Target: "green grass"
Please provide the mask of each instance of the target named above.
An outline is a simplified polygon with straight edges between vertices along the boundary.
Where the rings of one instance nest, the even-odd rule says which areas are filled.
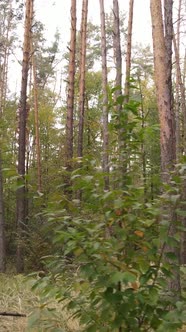
[[[31,291],[33,280],[31,279],[26,280],[22,275],[15,276],[11,275],[6,275],[0,274],[0,311],[3,312],[5,311],[25,314],[29,317],[24,318],[16,317],[8,317],[0,316],[0,332],[25,332],[29,331],[36,332],[54,331],[75,332],[79,332],[80,330],[79,326],[77,321],[72,320],[67,313],[63,308],[62,305],[54,301],[44,305],[44,310],[43,305],[38,293]],[[29,320],[35,322],[33,328],[29,328],[28,325]],[[35,313],[31,315],[32,311]]]

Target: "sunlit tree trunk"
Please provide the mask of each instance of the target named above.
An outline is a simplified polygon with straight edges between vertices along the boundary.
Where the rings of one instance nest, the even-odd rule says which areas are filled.
[[[87,25],[88,5],[88,0],[83,0],[82,5],[82,9],[81,30],[81,36],[80,57],[80,68],[79,89],[79,121],[78,142],[78,148],[77,152],[79,158],[83,156],[83,139],[84,123],[84,119],[85,99],[85,81],[86,61],[86,50],[87,30]]]
[[[174,165],[176,160],[175,125],[175,122],[172,99],[172,80],[171,82],[172,56],[172,0],[165,0],[166,7],[165,18],[165,36],[164,34],[162,12],[162,5],[161,0],[151,0],[151,9],[152,29],[153,41],[154,59],[155,79],[160,125],[160,136],[161,158],[161,164],[162,180],[164,184],[169,184],[171,179],[171,173],[174,169]],[[170,222],[168,235],[173,237],[176,231],[175,220],[176,216],[175,214],[174,207],[164,205],[164,210],[166,210],[168,221]],[[171,292],[175,292],[178,297],[180,293],[180,276],[177,268],[172,278],[169,279],[168,285]],[[176,257],[176,262],[170,261],[170,265],[179,266],[179,249],[166,246],[165,252],[169,251],[174,253]]]
[[[72,0],[71,3],[71,33],[70,46],[69,67],[68,89],[67,104],[67,109],[66,130],[66,165],[68,169],[70,168],[73,156],[73,128],[74,106],[74,93],[75,71],[75,66],[76,44],[76,0]]]
[[[26,131],[27,109],[27,91],[28,75],[30,60],[30,47],[31,43],[30,41],[31,35],[32,19],[31,15],[33,12],[32,8],[33,6],[33,0],[26,0],[25,19],[24,36],[23,51],[22,74],[21,85],[21,89],[19,107],[19,130],[18,145],[19,143],[18,152],[18,174],[20,179],[23,185],[17,189],[16,197],[17,223],[17,260],[16,265],[18,274],[24,270],[23,247],[23,234],[24,226],[26,223],[26,219],[25,202],[26,198],[25,173],[25,163],[26,141]]]
[[[107,78],[107,55],[106,40],[105,21],[104,0],[100,0],[100,8],[101,28],[101,43],[102,63],[102,80],[103,100],[103,172],[106,174],[104,178],[105,180],[105,189],[109,189],[109,153],[108,148],[109,150],[109,142],[108,121],[108,102],[107,83],[108,85]]]

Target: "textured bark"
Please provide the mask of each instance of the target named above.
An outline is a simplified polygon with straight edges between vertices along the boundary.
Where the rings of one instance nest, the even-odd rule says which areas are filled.
[[[88,0],[83,0],[82,7],[81,31],[81,37],[80,58],[80,68],[79,89],[79,121],[78,142],[78,152],[77,150],[78,157],[82,157],[83,155],[83,142],[84,122],[85,101],[85,81],[86,61],[86,49],[87,29],[87,25],[88,5]]]
[[[118,0],[113,0],[113,15],[114,19],[113,26],[113,40],[114,56],[116,71],[116,73],[115,84],[118,88],[116,92],[116,97],[122,94],[122,60],[121,51],[120,32],[120,26],[119,9]]]
[[[125,88],[126,102],[130,101],[129,100],[130,85],[129,78],[130,80],[131,62],[131,57],[132,39],[132,34],[133,18],[133,14],[134,0],[130,0],[129,7],[129,14],[128,27],[127,42],[127,46],[126,63],[126,71]]]
[[[75,66],[76,44],[76,0],[72,0],[71,3],[71,32],[70,47],[69,68],[68,89],[67,104],[67,108],[66,129],[66,165],[68,169],[70,168],[72,157],[73,159],[73,127],[74,105],[74,93],[75,71]]]
[[[160,125],[160,136],[161,158],[162,182],[169,185],[171,178],[171,173],[174,169],[174,165],[176,160],[175,126],[175,121],[172,102],[172,83],[171,79],[172,57],[172,40],[171,34],[172,28],[168,25],[172,25],[172,17],[166,17],[173,14],[171,8],[172,4],[172,0],[166,0],[167,11],[165,13],[165,37],[164,34],[162,12],[162,5],[161,0],[151,0],[151,10],[152,28],[153,42],[154,58],[155,78],[157,97]],[[175,214],[174,207],[168,206],[165,204],[163,207],[167,214],[167,218],[170,222],[169,233],[170,237],[174,235],[176,231],[175,220]],[[178,270],[174,270],[174,275],[168,283],[169,289],[171,291],[176,292],[178,297],[180,293],[180,278]],[[168,248],[167,245],[165,251],[173,251],[177,258],[177,262],[170,261],[171,264],[179,265],[179,250],[176,248]]]
[[[26,134],[27,108],[27,91],[28,75],[30,60],[30,54],[32,18],[31,14],[33,13],[33,0],[27,0],[26,3],[25,21],[24,34],[23,54],[22,71],[21,88],[19,108],[19,130],[18,145],[19,143],[18,152],[18,173],[19,177],[22,182],[22,186],[17,189],[16,198],[17,222],[17,263],[16,265],[18,274],[24,270],[23,247],[23,235],[24,225],[26,224],[25,197],[26,190],[25,183],[25,163],[26,141]]]
[[[101,29],[101,43],[102,63],[102,80],[103,100],[103,172],[106,173],[104,180],[105,180],[105,189],[107,190],[109,187],[109,153],[108,148],[109,150],[109,142],[108,121],[108,102],[107,83],[108,85],[107,78],[107,56],[106,39],[105,18],[104,4],[104,0],[100,0],[100,9]]]
[[[113,42],[114,56],[115,66],[116,70],[115,85],[118,88],[115,92],[115,98],[117,101],[117,99],[121,94],[122,96],[122,62],[121,49],[120,30],[120,26],[119,7],[118,0],[113,0]],[[123,105],[119,104],[116,106],[116,110],[118,114],[118,124],[119,128],[118,133],[118,143],[119,165],[119,176],[120,180],[118,184],[119,184],[120,188],[124,186],[124,180],[126,172],[127,167],[126,164],[125,156],[126,156],[125,152],[126,148],[125,136],[125,132],[124,125],[122,119],[122,106]]]

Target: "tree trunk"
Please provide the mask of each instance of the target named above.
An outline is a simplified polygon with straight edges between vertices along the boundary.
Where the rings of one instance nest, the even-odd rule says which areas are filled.
[[[70,169],[71,164],[73,156],[73,127],[74,105],[74,93],[75,71],[75,66],[76,44],[76,0],[71,0],[71,31],[70,48],[69,69],[68,89],[67,104],[67,109],[66,130],[66,163],[67,169]]]
[[[109,150],[108,152],[109,147],[109,143],[108,122],[108,102],[107,83],[108,85],[107,78],[107,55],[106,40],[105,21],[104,0],[100,0],[100,8],[101,30],[101,42],[102,64],[102,79],[103,101],[103,171],[105,174],[104,181],[105,179],[105,190],[109,189]]]
[[[118,0],[113,0],[113,15],[114,19],[113,26],[113,42],[114,54],[114,58],[116,70],[115,84],[117,88],[116,94],[116,98],[122,94],[122,60],[121,51],[120,32],[120,26],[119,9]],[[120,109],[119,111],[121,111],[121,106]]]
[[[122,59],[121,52],[120,29],[120,24],[119,9],[118,0],[113,0],[113,40],[114,58],[116,71],[115,84],[116,88],[117,88],[115,92],[115,98],[117,101],[117,99],[121,94],[122,96]],[[119,159],[118,157],[119,163],[119,172],[118,176],[120,180],[118,181],[119,187],[123,188],[125,182],[124,180],[127,166],[126,165],[126,153],[125,130],[123,121],[122,116],[122,104],[118,104],[116,107],[116,111],[118,115],[118,151]]]
[[[78,157],[82,157],[83,155],[83,141],[84,121],[84,115],[85,95],[85,80],[86,60],[86,49],[87,25],[88,5],[88,0],[83,0],[82,7],[82,11],[81,32],[81,37],[80,58],[80,69],[79,90],[79,121],[78,142],[78,152],[77,150]]]
[[[129,80],[130,80],[131,62],[131,57],[132,39],[132,34],[133,18],[133,14],[134,0],[130,0],[129,7],[129,16],[128,27],[127,42],[127,46],[126,63],[126,71],[125,88],[126,102],[130,101],[129,100],[130,84]]]
[[[3,180],[2,171],[2,167],[1,150],[0,153],[0,273],[5,272],[5,231],[4,214],[4,210],[3,193]]]
[[[18,152],[18,173],[21,184],[17,190],[16,195],[17,224],[17,261],[16,265],[18,273],[23,272],[24,268],[23,249],[23,234],[24,226],[26,223],[25,202],[26,198],[25,174],[25,163],[26,141],[26,135],[27,109],[27,91],[28,75],[30,60],[30,42],[31,34],[32,20],[31,13],[33,13],[33,0],[27,0],[26,3],[25,21],[24,34],[23,55],[22,70],[21,91],[20,95],[19,112],[19,130],[18,145],[19,143]]]
[[[180,0],[179,3],[178,13],[177,32],[177,40],[174,32],[173,36],[173,40],[176,64],[176,88],[177,94],[178,96],[176,105],[178,110],[179,110],[179,104],[181,104],[181,113],[183,117],[183,139],[184,137],[183,146],[183,151],[185,156],[186,154],[186,114],[185,87],[183,82],[180,64],[180,30],[181,12],[182,0]],[[186,232],[182,232],[181,247],[181,262],[182,264],[186,264]],[[186,180],[183,181],[183,186],[182,201],[184,202],[183,206],[183,210],[185,211],[186,191]],[[182,220],[183,226],[186,227],[186,218],[185,216]],[[178,148],[178,154],[180,157],[180,148]]]
[[[172,83],[171,79],[172,67],[172,30],[170,26],[172,23],[172,0],[165,0],[166,9],[165,16],[165,37],[164,34],[162,12],[162,5],[161,0],[151,0],[151,8],[152,30],[153,41],[154,59],[155,79],[157,98],[160,123],[160,135],[161,157],[161,162],[162,182],[165,184],[170,184],[171,178],[171,173],[174,169],[174,165],[176,160],[175,125],[175,121],[172,102]],[[168,236],[174,236],[176,231],[175,220],[175,214],[174,207],[164,205],[163,207],[167,214],[167,218],[170,223],[169,232]],[[175,292],[178,297],[180,293],[180,276],[177,268],[174,272],[174,276],[169,280],[168,284],[170,292]],[[179,265],[179,249],[170,247],[169,249],[167,245],[165,251],[173,252],[176,256],[177,262],[170,261],[171,266]]]
[[[36,67],[34,54],[33,45],[32,47],[32,63],[33,77],[33,81],[34,99],[34,109],[35,127],[35,137],[36,147],[37,165],[37,186],[38,192],[42,192],[42,184],[41,165],[41,160],[40,141],[39,125],[38,108],[39,110],[38,101],[38,95],[37,82]]]

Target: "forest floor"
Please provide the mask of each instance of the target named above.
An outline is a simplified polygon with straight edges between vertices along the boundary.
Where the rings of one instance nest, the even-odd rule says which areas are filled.
[[[47,324],[53,320],[53,326],[55,326],[56,330],[61,331],[65,328],[65,331],[72,332],[79,332],[80,330],[79,326],[77,321],[74,321],[68,317],[67,313],[62,309],[62,305],[52,303],[55,308],[55,314],[52,314],[52,319],[47,312],[42,310],[41,322],[38,326],[37,321],[35,327],[29,329],[29,320],[34,319],[35,321],[36,316],[40,313],[39,309],[42,305],[39,295],[35,292],[31,291],[33,280],[28,280],[20,275],[16,276],[6,275],[0,275],[0,312],[4,312],[24,314],[27,316],[25,317],[16,317],[0,316],[0,332],[38,332],[53,331],[53,329],[47,328]],[[29,316],[33,310],[37,312],[33,316]]]
[[[42,310],[42,315],[39,309],[43,305],[39,296],[36,291],[31,291],[31,287],[33,283],[33,279],[28,279],[20,275],[16,276],[12,275],[6,275],[0,274],[0,312],[6,312],[17,313],[26,315],[26,317],[14,317],[0,316],[0,332],[37,332],[54,331],[54,328],[50,329],[50,328],[47,324],[51,324],[52,320],[52,325],[55,329],[55,331],[64,331],[63,330],[70,332],[79,332],[80,328],[77,321],[72,320],[64,310],[61,305],[56,303],[52,303],[52,307],[55,308],[55,312],[51,311],[51,315],[48,315],[47,311]],[[35,320],[36,317],[36,326],[32,328],[29,327],[29,320]],[[37,316],[39,312],[40,323],[37,323]],[[186,327],[179,331],[182,332],[186,332]],[[30,316],[30,314],[34,310],[36,313]]]

